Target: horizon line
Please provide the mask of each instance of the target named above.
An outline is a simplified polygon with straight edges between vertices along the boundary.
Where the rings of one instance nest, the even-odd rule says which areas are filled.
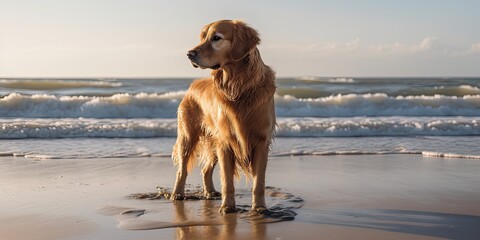
[[[174,79],[195,79],[206,78],[210,76],[0,76],[0,79],[48,79],[46,78],[55,79],[169,79],[167,78]],[[275,78],[480,78],[480,75],[449,75],[451,76],[443,75],[417,75],[419,76],[411,75],[388,75],[380,76],[372,75],[368,76],[368,75],[363,76],[359,75],[355,76],[341,75],[336,76],[320,75],[299,75],[295,76],[278,76]]]

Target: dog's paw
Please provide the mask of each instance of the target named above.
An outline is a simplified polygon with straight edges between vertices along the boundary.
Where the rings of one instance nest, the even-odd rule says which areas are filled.
[[[265,216],[267,216],[271,215],[271,211],[269,210],[265,207],[257,207],[253,209],[249,212],[252,214],[257,214]]]
[[[172,193],[170,197],[170,200],[175,200],[173,201],[181,200],[185,200],[185,195],[183,194],[174,194]]]
[[[223,214],[235,213],[237,212],[237,208],[235,207],[227,206],[223,206],[225,207],[221,207],[219,210],[220,213]]]
[[[208,200],[217,200],[221,199],[221,193],[216,191],[212,191],[214,192],[206,192],[204,195],[205,199]]]

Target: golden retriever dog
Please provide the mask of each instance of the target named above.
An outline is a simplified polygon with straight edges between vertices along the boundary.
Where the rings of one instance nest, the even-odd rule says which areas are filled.
[[[178,111],[178,135],[173,151],[174,164],[178,166],[175,186],[171,196],[172,200],[183,200],[187,174],[194,166],[198,157],[203,165],[202,169],[204,192],[206,199],[220,196],[216,191],[212,179],[213,169],[219,162],[220,170],[222,203],[219,212],[224,213],[236,212],[234,178],[241,170],[253,181],[252,198],[252,210],[262,213],[267,211],[265,201],[265,175],[269,150],[273,135],[276,122],[274,103],[274,93],[276,89],[274,71],[262,61],[257,45],[261,42],[257,31],[240,21],[232,20],[223,20],[207,24],[200,33],[200,44],[188,52],[187,56],[194,67],[204,69],[212,69],[211,77],[194,81],[180,104]]]

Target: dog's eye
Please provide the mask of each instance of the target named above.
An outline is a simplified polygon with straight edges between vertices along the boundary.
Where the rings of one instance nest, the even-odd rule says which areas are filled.
[[[215,34],[212,38],[212,41],[218,41],[222,39],[220,36],[216,35]]]

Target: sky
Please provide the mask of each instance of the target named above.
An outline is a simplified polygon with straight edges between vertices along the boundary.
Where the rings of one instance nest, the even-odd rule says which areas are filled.
[[[379,0],[296,1],[272,0],[219,1],[209,0],[196,1],[124,0],[0,0],[0,77],[191,77],[208,76],[208,70],[193,69],[186,56],[186,52],[198,44],[201,27],[211,22],[222,19],[242,19],[261,33],[262,42],[259,48],[265,63],[273,67],[279,77],[315,76],[334,77],[348,76],[399,77],[428,76],[480,76],[480,1],[454,0],[405,0],[401,1]]]

